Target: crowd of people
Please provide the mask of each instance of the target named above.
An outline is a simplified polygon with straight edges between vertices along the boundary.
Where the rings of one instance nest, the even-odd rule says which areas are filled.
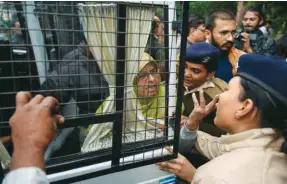
[[[233,13],[226,10],[217,10],[210,13],[205,19],[198,17],[190,17],[189,22],[189,31],[184,59],[184,71],[176,71],[184,73],[183,86],[176,86],[183,89],[183,98],[178,158],[157,164],[160,169],[173,173],[178,177],[178,181],[184,183],[202,184],[217,183],[274,183],[283,184],[287,179],[286,171],[287,137],[287,90],[286,86],[287,76],[286,48],[284,40],[276,42],[269,36],[264,35],[260,28],[263,22],[263,17],[261,12],[255,8],[249,7],[243,11],[242,18],[243,29],[238,32],[238,23]],[[45,173],[44,163],[47,156],[77,153],[81,151],[81,147],[85,142],[85,137],[92,127],[77,127],[56,132],[57,123],[64,123],[64,117],[59,114],[59,103],[66,103],[72,98],[79,101],[89,103],[79,103],[78,108],[81,116],[95,113],[100,115],[106,98],[109,94],[109,87],[102,74],[96,62],[87,62],[95,59],[87,46],[86,41],[82,41],[80,47],[65,55],[57,71],[53,71],[40,88],[49,92],[33,97],[29,92],[19,92],[16,97],[16,111],[9,121],[12,130],[11,137],[14,146],[12,158],[11,170],[6,176],[4,183],[48,183]],[[165,113],[165,92],[163,84],[165,69],[165,49],[163,45],[163,31],[162,22],[158,17],[154,17],[150,36],[144,53],[139,63],[139,71],[134,81],[134,91],[140,103],[137,109],[141,110],[145,117],[151,117],[155,119],[164,119]],[[147,121],[148,125],[156,128],[161,131],[165,128],[161,122],[153,121]],[[104,145],[110,145],[112,141],[99,140],[99,149]],[[51,143],[55,142],[61,145],[54,149]],[[70,79],[68,75],[80,74]],[[78,89],[76,90],[57,90],[62,89]],[[173,148],[167,148],[171,153]],[[92,88],[87,92],[86,87]],[[63,75],[68,77],[59,77]]]

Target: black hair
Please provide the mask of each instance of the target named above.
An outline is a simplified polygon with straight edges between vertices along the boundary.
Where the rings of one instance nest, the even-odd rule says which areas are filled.
[[[189,29],[191,28],[195,28],[195,29],[199,27],[201,25],[205,25],[205,21],[204,18],[197,16],[191,16],[188,21],[188,25]]]
[[[214,10],[216,11],[212,11],[207,17],[205,23],[206,23],[205,28],[211,31],[212,31],[216,25],[215,26],[215,22],[217,19],[224,20],[232,20],[236,21],[236,19],[234,15],[231,11],[227,10]]]
[[[267,20],[266,23],[267,24],[272,25],[272,21],[271,20]]]
[[[276,48],[276,55],[285,58],[283,59],[287,59],[287,35],[282,36],[278,41],[277,39]]]
[[[152,20],[151,31],[151,33],[154,33],[155,29],[158,27],[159,23],[161,23],[162,20],[161,20],[158,16],[159,20],[155,19]]]
[[[158,21],[154,20],[152,22],[151,29],[151,33],[153,33],[157,27],[158,25]]]
[[[282,146],[283,150],[281,151],[287,154],[286,144],[287,138],[287,130],[286,113],[283,112],[286,111],[286,105],[281,102],[260,87],[254,83],[241,77],[240,78],[240,82],[243,89],[240,96],[240,101],[243,101],[247,99],[251,99],[257,108],[259,112],[260,122],[262,128],[272,128],[274,129],[284,137],[285,141],[283,145]]]
[[[249,10],[249,12],[253,12],[258,14],[259,19],[265,21],[265,17],[264,17],[263,13],[259,7],[250,6],[250,7],[245,8],[242,14],[242,18]]]

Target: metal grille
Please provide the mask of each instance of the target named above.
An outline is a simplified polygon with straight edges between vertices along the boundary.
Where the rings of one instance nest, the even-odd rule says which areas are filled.
[[[62,108],[61,112],[66,118],[65,124],[59,127],[59,133],[48,148],[45,155],[47,170],[49,174],[70,169],[98,163],[109,163],[107,168],[101,170],[112,172],[173,158],[177,155],[182,89],[175,90],[177,85],[182,86],[183,73],[179,73],[179,83],[175,79],[175,60],[177,51],[176,44],[176,35],[171,30],[171,21],[175,19],[176,11],[165,2],[161,3],[105,2],[51,2],[31,1],[29,2],[1,2],[1,24],[0,99],[0,122],[1,137],[11,135],[8,122],[15,109],[15,94],[20,90],[30,91],[33,95],[40,94],[47,96],[51,95],[58,99]],[[168,145],[174,146],[174,153],[167,153],[164,148]],[[182,60],[185,48],[182,47],[180,51]],[[187,22],[187,15],[183,15],[182,20]],[[162,35],[156,35],[160,30],[162,25]],[[182,37],[186,37],[186,31],[182,31]],[[182,14],[188,12],[187,5]],[[81,178],[93,177],[89,174]],[[155,19],[156,13],[161,20]],[[135,29],[139,31],[137,38]],[[142,57],[148,55],[148,60]],[[186,40],[182,39],[182,46]],[[181,63],[180,68],[184,69]],[[141,63],[145,63],[142,68]]]

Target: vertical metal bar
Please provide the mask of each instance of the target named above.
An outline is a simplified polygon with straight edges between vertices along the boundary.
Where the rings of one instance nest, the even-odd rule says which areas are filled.
[[[124,82],[125,62],[125,42],[126,20],[126,5],[124,4],[118,4],[117,11],[117,16],[118,20],[117,21],[117,52],[116,73],[116,113],[120,113],[119,114],[118,118],[114,121],[113,127],[112,152],[112,166],[119,166],[120,156],[121,151],[122,147],[122,141],[123,109],[124,86]]]
[[[24,13],[22,5],[22,2],[20,1],[14,1],[13,4],[14,2],[14,6],[17,13],[17,16],[19,20],[20,26],[23,36],[25,39],[26,42],[27,40],[26,41],[27,36],[30,36],[27,33],[25,21],[24,14],[22,17],[22,13],[23,15]],[[31,46],[28,46],[27,48],[29,47],[29,50],[32,49]],[[27,42],[26,44],[28,45],[29,43]],[[31,52],[27,52],[27,54],[29,53]]]
[[[2,167],[2,164],[0,164],[0,180],[1,184],[4,178],[4,171]]]
[[[164,21],[164,44],[165,56],[164,60],[165,64],[165,91],[166,93],[165,102],[166,100],[165,105],[167,108],[165,108],[165,131],[166,141],[168,138],[168,126],[169,114],[168,110],[169,100],[169,38],[168,34],[169,30],[169,24],[168,20],[169,16],[169,11],[168,6],[165,5],[164,8],[164,15],[163,13]]]
[[[57,60],[60,60],[59,55],[59,51],[58,53],[59,48],[57,36],[55,29],[55,25],[54,18],[52,14],[50,14],[52,11],[50,6],[49,5],[47,10],[49,14],[48,16],[49,24],[51,29],[52,37],[54,44],[55,51]]]
[[[174,140],[178,140],[174,142],[174,148],[173,146],[174,153],[178,153],[179,139],[180,126],[181,110],[182,104],[183,90],[184,64],[184,60],[186,52],[186,46],[188,31],[188,20],[189,6],[189,2],[187,1],[182,3],[182,9],[183,9],[182,26],[181,45],[180,50],[179,64],[178,81],[177,101],[176,106],[176,119],[174,135]]]
[[[34,54],[39,75],[39,81],[41,85],[46,79],[47,73],[49,72],[45,69],[49,68],[49,63],[47,62],[48,60],[46,49],[44,47],[44,41],[38,17],[36,17],[34,12],[35,10],[35,2],[33,1],[25,1],[27,2],[23,2],[23,9],[25,9],[26,16],[27,20],[27,25]]]
[[[46,30],[42,30],[44,39],[44,42],[46,46],[45,46],[47,54],[49,60],[51,60],[51,55],[49,51],[48,53],[49,49],[49,46],[46,45],[48,42],[46,31],[47,32]],[[39,13],[39,18],[41,16],[42,21],[45,21],[45,16],[41,13],[40,15]],[[41,27],[44,27],[46,29],[44,24],[42,22]]]

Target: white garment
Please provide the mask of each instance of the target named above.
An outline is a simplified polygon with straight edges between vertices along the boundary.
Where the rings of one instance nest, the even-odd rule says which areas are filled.
[[[2,166],[2,168],[6,169],[10,167],[11,159],[11,157],[1,141],[0,142],[0,158],[1,162],[0,162]]]
[[[21,168],[14,170],[10,171],[6,176],[2,184],[49,184],[49,182],[45,173],[45,172],[40,169],[36,167],[24,167],[26,168]]]
[[[259,28],[261,32],[262,32],[265,37],[268,37],[268,33],[269,34],[266,27],[264,26],[262,26]]]

